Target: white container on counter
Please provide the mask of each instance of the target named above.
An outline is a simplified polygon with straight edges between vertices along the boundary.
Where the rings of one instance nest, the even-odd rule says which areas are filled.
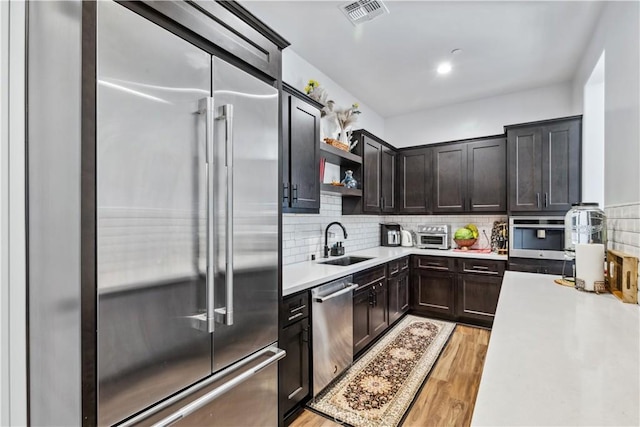
[[[604,282],[604,264],[605,248],[603,244],[597,244],[575,243],[575,262],[576,286],[578,287],[579,280],[584,282],[584,290],[593,292],[597,289],[596,282]]]

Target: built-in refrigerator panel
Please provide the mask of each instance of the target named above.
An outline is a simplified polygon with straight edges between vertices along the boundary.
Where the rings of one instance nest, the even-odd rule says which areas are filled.
[[[215,303],[217,319],[214,335],[214,372],[219,370],[277,341],[278,283],[278,91],[272,86],[220,59],[213,57],[214,140],[219,166],[214,207],[217,233],[214,241],[216,258]]]
[[[190,316],[203,312],[205,304],[206,222],[206,172],[205,117],[199,113],[201,99],[211,96],[211,55],[114,2],[100,1],[97,5],[97,206],[98,326],[98,421],[101,426],[113,424],[210,375],[212,363],[212,337],[210,333],[196,329]]]

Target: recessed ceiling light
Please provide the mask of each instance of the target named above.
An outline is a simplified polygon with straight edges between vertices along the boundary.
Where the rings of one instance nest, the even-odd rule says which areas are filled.
[[[448,62],[444,62],[438,65],[437,72],[440,74],[447,74],[451,71],[452,67],[450,63]]]

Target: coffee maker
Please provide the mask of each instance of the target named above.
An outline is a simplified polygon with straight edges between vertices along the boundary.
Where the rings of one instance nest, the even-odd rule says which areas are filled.
[[[401,246],[401,228],[400,224],[390,223],[382,223],[381,225],[380,232],[381,233],[380,238],[381,246]]]

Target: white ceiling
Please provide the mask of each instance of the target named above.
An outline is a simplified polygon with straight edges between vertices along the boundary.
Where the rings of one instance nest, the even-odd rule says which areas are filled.
[[[382,116],[389,117],[435,107],[518,91],[571,80],[604,3],[587,1],[496,1],[385,1],[390,13],[354,28],[337,7],[345,2],[323,1],[245,1],[241,4],[289,41],[294,51]],[[437,64],[444,60],[451,60],[454,69],[447,77],[436,74]],[[462,53],[454,56],[450,53],[453,48],[462,48]]]

